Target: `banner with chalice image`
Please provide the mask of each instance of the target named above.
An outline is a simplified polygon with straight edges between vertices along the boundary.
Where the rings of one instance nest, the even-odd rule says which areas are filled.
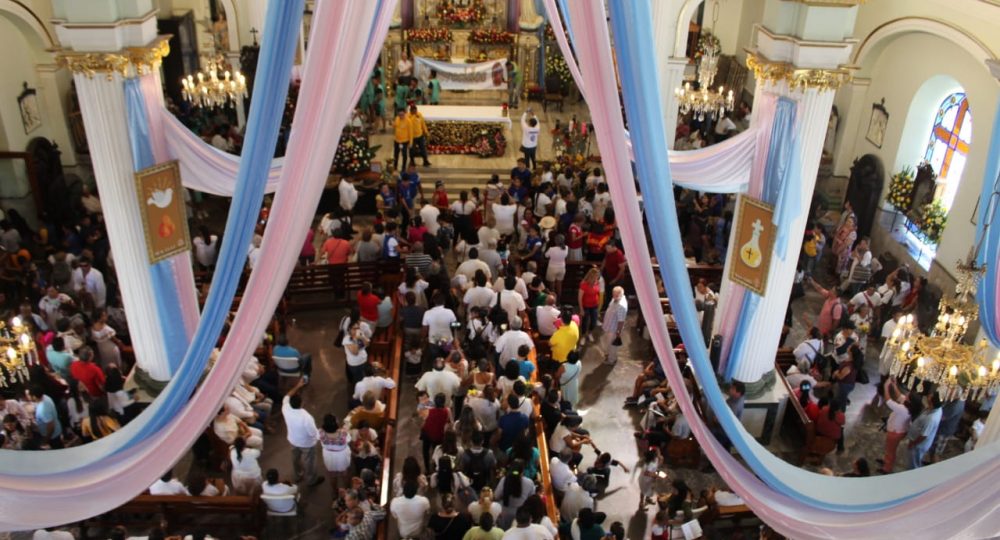
[[[777,230],[773,222],[774,207],[761,201],[745,196],[740,196],[734,240],[734,255],[730,270],[730,279],[735,282],[760,295],[765,295],[771,258]]]
[[[141,170],[135,173],[138,202],[144,229],[150,265],[154,264],[177,254],[191,249],[191,245],[186,216],[186,209],[178,162],[172,161]]]

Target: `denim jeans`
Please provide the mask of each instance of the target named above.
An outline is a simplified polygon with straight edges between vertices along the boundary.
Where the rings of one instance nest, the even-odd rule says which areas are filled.
[[[581,336],[590,332],[596,327],[599,314],[599,308],[596,306],[592,307],[583,307],[583,314],[582,323],[580,331]]]
[[[406,170],[409,156],[409,143],[404,142],[402,143],[394,141],[393,146],[393,162],[396,167],[396,170],[401,172]],[[402,153],[402,164],[398,161],[400,153]]]

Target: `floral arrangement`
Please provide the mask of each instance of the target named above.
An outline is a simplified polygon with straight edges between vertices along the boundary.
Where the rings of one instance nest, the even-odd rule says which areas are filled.
[[[718,37],[706,30],[702,32],[698,40],[697,49],[695,53],[695,58],[698,58],[708,51],[711,50],[717,54],[721,54],[721,45]]]
[[[450,30],[446,28],[417,28],[404,31],[404,36],[407,41],[418,43],[431,43],[452,42],[452,34]]]
[[[899,211],[904,213],[909,211],[912,201],[912,194],[914,186],[914,172],[912,168],[904,166],[903,170],[897,173],[891,178],[887,200],[890,204]]]
[[[443,22],[448,24],[465,25],[477,24],[483,21],[486,17],[486,8],[481,0],[476,0],[470,7],[457,7],[446,1],[442,2],[438,7],[438,15]]]
[[[356,175],[371,170],[371,161],[379,147],[370,147],[367,136],[346,131],[340,138],[333,165],[335,172],[344,175]]]
[[[469,42],[480,44],[513,44],[516,39],[516,35],[512,33],[497,29],[475,29],[470,32],[469,37]]]
[[[922,217],[920,221],[917,225],[928,241],[934,244],[938,244],[940,240],[947,221],[947,212],[940,200],[935,200],[931,203],[923,206],[922,211]]]
[[[428,145],[428,152],[434,154],[472,154],[484,157],[500,157],[505,154],[507,142],[502,130],[494,125],[484,126],[480,124],[462,122],[450,124],[439,122],[430,125],[431,134],[430,139],[437,143]]]
[[[549,24],[546,24],[544,28],[544,40],[549,41],[555,41],[556,39],[553,27]]]
[[[561,54],[547,54],[545,60],[545,74],[547,78],[553,76],[558,77],[564,88],[569,88],[573,81],[572,75],[564,58]]]

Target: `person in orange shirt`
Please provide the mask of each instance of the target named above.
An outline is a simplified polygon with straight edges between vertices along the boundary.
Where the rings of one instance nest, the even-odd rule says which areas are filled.
[[[334,235],[326,240],[322,246],[323,253],[325,253],[327,264],[342,264],[347,263],[351,250],[351,243],[339,235]]]
[[[409,155],[409,148],[413,140],[413,131],[412,124],[407,115],[405,109],[400,109],[394,121],[394,135],[393,166],[398,168],[398,170],[405,170],[407,166]],[[400,167],[399,159],[400,151],[402,154],[402,164]]]
[[[429,134],[425,119],[415,105],[410,105],[410,112],[408,117],[411,123],[412,142],[410,148],[411,155],[410,156],[411,161],[415,161],[418,156],[423,158],[423,167],[428,167],[432,164],[428,161],[427,142]]]

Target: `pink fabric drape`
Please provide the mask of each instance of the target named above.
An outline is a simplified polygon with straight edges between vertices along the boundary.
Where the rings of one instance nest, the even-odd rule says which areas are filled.
[[[159,71],[153,71],[142,76],[140,83],[145,101],[150,130],[150,143],[156,162],[161,163],[171,159],[167,148],[166,139],[162,127],[162,114],[168,114],[163,107],[163,100]],[[200,314],[190,252],[186,252],[171,258],[172,268],[177,292],[183,317],[183,324],[188,340],[192,339],[198,324]]]
[[[744,467],[719,444],[698,415],[685,388],[662,318],[637,198],[627,153],[615,79],[603,1],[570,2],[574,31],[580,34],[579,54],[597,138],[600,145],[614,205],[618,213],[625,249],[643,314],[648,322],[653,342],[670,384],[676,390],[679,403],[704,451],[728,485],[763,519],[781,533],[797,539],[884,538],[903,536],[910,538],[990,538],[1000,532],[1000,510],[995,502],[1000,490],[995,479],[1000,472],[1000,459],[987,460],[975,475],[956,478],[887,510],[869,512],[845,513],[822,510],[776,492]],[[884,480],[906,482],[922,471],[899,473]],[[863,489],[877,479],[842,479],[846,482],[858,482],[858,488]],[[675,301],[692,301],[688,299],[671,299]]]
[[[307,61],[303,87],[289,145],[289,160],[296,165],[285,171],[286,178],[275,200],[260,259],[220,357],[180,416],[152,438],[92,466],[42,477],[5,478],[0,497],[0,530],[20,530],[74,522],[118,506],[142,491],[183,455],[213,418],[242,371],[246,359],[252,354],[280,299],[313,214],[302,210],[314,208],[323,188],[339,135],[352,105],[351,97],[360,93],[384,39],[395,7],[394,0],[382,2],[374,32],[369,35],[375,3],[319,0],[314,17],[312,45]],[[354,81],[353,85],[341,85],[347,73]],[[368,40],[376,44],[365,54]]]

